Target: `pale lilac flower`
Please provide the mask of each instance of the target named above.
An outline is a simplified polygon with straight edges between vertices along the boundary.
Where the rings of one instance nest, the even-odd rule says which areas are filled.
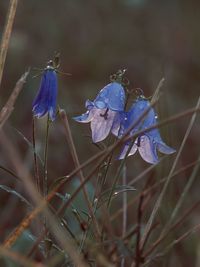
[[[128,156],[135,154],[137,150],[138,150],[142,158],[148,163],[155,164],[159,162],[157,151],[158,151],[164,154],[171,154],[175,152],[175,150],[164,143],[157,128],[156,128],[149,131],[145,132],[136,138],[132,146]],[[121,120],[120,128],[118,137],[124,136],[123,135],[131,125],[133,125],[142,114],[142,113],[150,107],[150,102],[141,95],[132,106],[128,112],[124,113],[123,117]],[[149,127],[157,123],[157,116],[153,108],[150,108],[148,114],[131,130],[129,135],[131,136],[140,130],[144,130]],[[123,159],[126,155],[129,148],[132,142],[133,141],[128,141],[124,146],[118,159]]]
[[[116,117],[118,113],[123,111],[125,102],[125,94],[124,89],[120,83],[116,82],[111,82],[102,89],[97,96],[93,102],[88,100],[87,100],[85,105],[88,111],[80,116],[74,117],[75,120],[82,123],[86,123],[91,122],[92,138],[93,142],[96,143],[101,141],[105,139],[108,135],[114,126]]]

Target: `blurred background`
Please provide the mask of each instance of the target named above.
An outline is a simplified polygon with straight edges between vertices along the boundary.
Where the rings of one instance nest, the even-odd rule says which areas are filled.
[[[59,51],[61,55],[61,71],[71,73],[71,76],[59,75],[59,87],[58,102],[59,106],[65,109],[69,118],[72,132],[81,163],[97,152],[98,148],[91,143],[89,124],[79,124],[73,121],[71,117],[85,112],[85,99],[93,100],[99,90],[109,82],[109,76],[119,69],[127,68],[126,76],[130,81],[130,89],[138,87],[142,88],[146,96],[151,96],[161,78],[165,77],[165,82],[162,95],[156,109],[161,120],[195,106],[199,95],[200,83],[200,35],[199,31],[200,19],[200,1],[174,0],[163,1],[153,0],[84,0],[45,0],[41,1],[29,0],[20,0],[18,6],[4,71],[3,80],[0,90],[0,105],[3,106],[20,76],[31,66],[31,71],[26,84],[16,103],[15,110],[5,128],[6,136],[19,151],[24,162],[31,172],[33,167],[32,152],[25,139],[32,141],[32,101],[39,87],[40,77],[32,78],[39,73],[33,68],[44,68],[47,61],[53,57],[55,51]],[[52,179],[69,173],[74,167],[70,151],[65,139],[63,126],[58,118],[51,127],[49,153],[49,171]],[[172,254],[170,266],[200,266],[198,259],[199,237],[191,236],[188,241],[178,246]],[[187,117],[160,129],[164,140],[168,145],[178,149],[183,139],[190,118]],[[7,193],[1,191],[0,200],[2,223],[0,229],[0,240],[23,218],[23,210],[18,202],[13,209],[15,220],[11,221],[6,216],[8,209],[3,210],[9,198]],[[199,140],[200,130],[199,121],[194,126],[177,167],[181,167],[195,160],[199,152]],[[161,212],[161,217],[166,218],[181,192],[192,170],[186,170],[170,188],[167,201]],[[129,180],[149,166],[137,155],[128,159],[127,164],[127,179]],[[151,172],[152,178],[156,174],[158,179],[168,173],[169,168],[173,162],[175,156],[170,156]],[[45,124],[45,118],[36,122],[37,134],[36,138],[38,150],[41,155],[44,144]],[[12,156],[2,145],[0,151],[0,160],[1,164],[11,169],[15,169]],[[8,8],[9,0],[0,0],[0,34],[2,34]],[[187,206],[199,199],[199,181],[196,181],[189,196]],[[194,213],[183,227],[190,227],[199,221],[199,211]],[[8,185],[13,183],[8,175],[1,171],[0,180]],[[17,206],[21,209],[21,213],[14,212]],[[133,216],[130,209],[129,214],[130,224]],[[96,185],[93,179],[91,186]],[[139,190],[143,184],[138,184]],[[72,183],[72,187],[77,185]]]

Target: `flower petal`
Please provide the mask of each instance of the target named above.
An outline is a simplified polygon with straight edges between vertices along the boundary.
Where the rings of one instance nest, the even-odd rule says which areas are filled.
[[[168,146],[163,142],[159,142],[158,144],[157,142],[157,148],[159,151],[160,152],[164,154],[171,154],[176,152],[176,150]]]
[[[112,82],[104,87],[99,93],[94,101],[96,107],[101,109],[104,108],[108,108],[114,111],[123,111],[125,102],[125,94],[124,89],[121,84],[120,84],[116,82]]]
[[[95,106],[99,109],[103,109],[107,108],[107,103],[106,103],[102,101],[95,101]]]
[[[94,103],[92,101],[88,100],[86,100],[85,105],[86,109],[90,110],[94,107]]]
[[[126,113],[127,112],[117,112],[115,117],[111,131],[113,135],[117,136],[115,137],[120,137],[122,136],[124,132],[123,129],[123,125],[124,127],[123,122],[125,121]]]
[[[92,110],[89,111],[89,110],[85,113],[79,116],[73,117],[74,120],[78,122],[85,123],[87,123],[91,121],[93,117],[94,113],[94,112],[93,108]]]
[[[91,122],[92,138],[93,142],[95,143],[99,142],[103,140],[107,137],[111,130],[115,116],[116,116],[116,112],[109,110],[108,111],[105,109],[98,109],[94,108],[94,114],[93,118]],[[107,111],[106,117],[104,116],[103,116]]]
[[[176,150],[170,147],[164,143],[160,135],[160,133],[158,129],[153,129],[153,130],[148,132],[146,135],[147,135],[153,138],[153,139],[156,143],[157,144],[157,148],[159,151],[160,152],[164,154],[171,154],[176,152]]]
[[[150,126],[151,125],[152,117],[154,120],[154,112],[152,115],[153,110],[150,110],[148,114],[140,121],[138,121],[138,119],[142,114],[146,110],[149,108],[149,101],[143,98],[138,98],[131,107],[124,118],[121,123],[121,131],[124,133],[131,127],[135,126],[134,127],[130,132],[130,136],[131,136],[138,131],[146,128]],[[137,123],[137,124],[134,123],[138,122]],[[153,114],[153,118],[152,116]]]
[[[130,143],[126,144],[125,144],[120,154],[119,159],[124,159],[127,153],[130,146]],[[128,155],[129,156],[134,155],[137,150],[137,146],[135,142],[132,146],[132,147]]]
[[[147,162],[153,164],[155,164],[159,162],[158,157],[156,151],[156,143],[149,138],[148,136],[144,135],[140,137],[140,141],[139,143],[138,150],[142,158]]]
[[[46,113],[50,111],[50,116],[51,120],[55,119],[56,108],[57,92],[57,75],[55,71],[53,70],[45,70],[42,76],[40,87],[38,92],[33,102],[33,109],[32,109],[35,116],[40,117],[44,116]]]
[[[49,82],[50,83],[49,88],[50,86],[49,91],[50,89],[49,95],[48,110],[50,118],[52,121],[55,120],[56,114],[56,110],[57,94],[57,76],[55,72],[54,75],[55,73],[55,77],[54,77],[51,75]]]
[[[43,116],[48,112],[47,105],[45,105],[45,103],[43,104],[36,104],[34,105],[32,110],[35,117],[36,116],[38,118],[42,117]]]

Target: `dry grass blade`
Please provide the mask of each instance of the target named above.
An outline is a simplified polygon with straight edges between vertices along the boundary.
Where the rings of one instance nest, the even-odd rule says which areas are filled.
[[[2,109],[0,113],[0,129],[1,129],[11,114],[14,108],[14,105],[18,96],[22,89],[27,77],[29,73],[29,69],[27,72],[25,72],[17,82],[15,87],[12,92],[9,98],[6,103]]]
[[[6,58],[8,47],[11,34],[16,11],[18,2],[18,0],[10,0],[9,10],[8,11],[7,16],[7,20],[5,26],[1,43],[0,54],[0,85],[1,83],[3,72],[4,66]]]
[[[78,193],[81,189],[91,177],[95,172],[98,168],[98,167],[105,159],[109,154],[109,153],[113,151],[117,146],[125,141],[126,135],[124,139],[123,138],[117,141],[116,144],[112,145],[106,149],[100,152],[82,164],[73,171],[68,175],[62,178],[66,178],[60,182],[48,196],[47,199],[48,202],[53,198],[56,192],[60,189],[62,185],[68,181],[69,181],[82,169],[95,161],[100,158],[99,162],[97,164],[92,170],[91,172],[85,179],[77,189],[71,197],[68,202],[66,202],[65,208],[70,204],[72,200]],[[197,112],[199,112],[199,108],[192,108],[174,116],[158,124],[148,128],[156,128],[156,127],[165,125],[170,122],[175,121],[182,118],[183,117],[188,116]],[[35,209],[37,210],[37,211],[35,215],[36,217],[42,210],[46,206],[40,203],[39,207]],[[10,237],[9,237],[7,241],[8,243],[10,238],[13,241],[9,243],[12,245],[15,242],[17,238],[13,238],[14,233],[11,233]],[[24,221],[26,221],[26,216],[19,225],[18,228],[20,228],[20,226],[24,224]],[[21,228],[22,232],[26,228]],[[30,225],[31,221],[29,221]],[[25,226],[28,227],[29,225]],[[147,131],[147,129],[144,130]],[[34,215],[33,218],[35,218]]]
[[[198,231],[200,231],[200,224],[199,224],[195,226],[183,234],[183,235],[176,239],[166,247],[165,248],[163,252],[158,253],[154,256],[153,256],[149,259],[143,264],[143,267],[147,266],[151,266],[149,264],[153,261],[154,261],[159,258],[164,257],[172,248],[179,243],[190,236],[191,235],[197,232]],[[157,263],[156,264],[157,266]]]
[[[174,171],[176,167],[181,154],[183,150],[185,144],[187,140],[192,128],[196,118],[197,114],[196,111],[192,116],[184,137],[178,152],[174,162],[168,176],[163,188],[156,202],[150,217],[148,222],[147,223],[144,233],[141,243],[141,247],[143,247],[145,243],[145,241],[149,231],[150,230],[158,211],[160,207],[164,196],[167,190],[169,184],[173,175]],[[197,104],[195,108],[198,110],[200,106],[200,97],[197,102]]]
[[[165,80],[166,79],[162,78],[159,83],[155,91],[151,100],[151,103],[153,103],[159,99],[161,92],[161,90],[163,86]]]
[[[29,215],[25,217],[18,227],[15,229],[4,243],[4,248],[9,248],[14,244],[17,239],[36,217],[38,214],[44,210],[46,216],[49,222],[49,226],[51,229],[53,234],[62,247],[64,251],[68,254],[72,260],[77,266],[84,267],[88,267],[81,254],[78,254],[77,251],[76,247],[72,239],[69,238],[64,231],[60,224],[50,211],[44,208],[46,208],[46,200],[42,200],[41,202],[40,200],[40,205],[32,211]],[[54,194],[50,195],[49,196],[48,200],[54,196],[52,195]]]
[[[41,206],[40,204],[40,207],[35,208],[30,214],[25,217],[19,225],[10,235],[7,239],[6,241],[5,239],[4,246],[5,248],[9,248],[14,244],[17,239],[30,224],[35,217],[39,214],[44,207],[45,206],[45,202],[42,202]]]
[[[14,261],[22,266],[31,267],[45,267],[45,265],[41,263],[35,262],[29,259],[18,253],[12,251],[1,246],[0,247],[0,255],[6,258],[12,259]]]
[[[164,178],[160,180],[156,183],[147,189],[140,193],[136,196],[135,196],[128,202],[127,207],[128,208],[130,207],[140,198],[141,194],[145,194],[143,195],[145,196],[151,192],[153,190],[155,190],[160,186],[166,181],[167,177],[164,177]],[[197,164],[200,164],[200,161],[195,161],[191,163],[190,163],[182,168],[175,172],[174,171],[173,177],[174,177],[179,174],[180,174],[185,171],[194,166]],[[111,217],[111,221],[114,221],[123,211],[122,207],[121,209],[120,207]],[[141,178],[143,177],[141,176],[137,176]],[[133,183],[129,183],[129,185],[131,184],[135,184]]]
[[[63,122],[66,134],[66,138],[70,148],[70,151],[72,155],[74,163],[76,168],[80,167],[80,164],[77,153],[74,143],[70,128],[67,116],[65,111],[61,109],[60,108],[59,113]],[[99,226],[93,211],[92,205],[89,198],[86,187],[84,185],[83,187],[83,194],[88,207],[89,212],[93,222],[93,224],[95,228],[95,232],[94,232],[96,237],[99,238],[100,234]],[[80,176],[80,180],[82,183],[85,179],[84,175],[82,170],[80,168],[80,171],[78,173],[78,174]]]
[[[186,211],[181,217],[181,218],[165,231],[163,235],[158,238],[148,250],[149,251],[145,252],[144,257],[145,258],[152,253],[153,250],[168,236],[168,234],[182,224],[195,209],[199,207],[200,203],[200,201],[198,201],[187,210]]]

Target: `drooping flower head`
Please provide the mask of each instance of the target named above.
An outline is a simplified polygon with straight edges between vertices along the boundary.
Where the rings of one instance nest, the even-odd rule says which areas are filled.
[[[129,148],[132,142],[128,141],[124,146],[119,157],[120,159],[124,158],[130,149],[128,156],[135,154],[137,150],[138,150],[142,158],[148,163],[155,164],[159,162],[157,151],[166,154],[171,154],[175,152],[175,150],[164,143],[157,128],[156,128],[149,131],[145,132],[137,137],[132,146],[131,149]],[[157,124],[157,116],[153,108],[150,107],[150,102],[142,95],[140,95],[132,106],[129,111],[125,113],[124,117],[122,119],[119,133],[119,137],[123,135],[131,126],[135,124],[139,117],[148,109],[150,109],[146,116],[139,122],[137,124],[130,132],[130,136],[141,130],[144,130],[153,125]]]
[[[91,122],[92,137],[93,143],[99,142],[105,139],[111,131],[115,121],[116,115],[124,110],[125,98],[125,92],[123,87],[120,83],[120,79],[124,73],[123,71],[116,73],[116,78],[102,89],[97,96],[94,101],[87,100],[85,105],[88,111],[80,116],[74,117],[75,120],[82,123],[86,123]]]
[[[55,59],[54,60],[50,60],[47,64],[47,65],[43,72],[41,80],[40,87],[32,105],[32,109],[34,116],[38,117],[38,118],[42,117],[47,114],[49,114],[49,116],[52,121],[55,120],[56,114],[57,91],[57,74],[56,69],[57,71],[58,64]]]

